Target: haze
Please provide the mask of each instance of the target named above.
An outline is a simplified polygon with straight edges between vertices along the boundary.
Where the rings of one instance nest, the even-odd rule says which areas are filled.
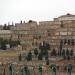
[[[6,23],[7,25],[8,21],[11,25],[12,21],[15,23],[16,22],[20,22],[20,20],[26,21],[30,20],[41,21],[52,20],[52,19],[61,15],[67,14],[68,13],[75,14],[75,0],[0,0],[0,24],[5,24]]]

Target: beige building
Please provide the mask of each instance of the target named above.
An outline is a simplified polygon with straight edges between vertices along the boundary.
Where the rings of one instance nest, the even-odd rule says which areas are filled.
[[[6,39],[10,39],[12,34],[12,31],[10,30],[0,30],[0,38]]]
[[[11,29],[9,30],[0,30],[0,37],[4,39],[19,40],[21,44],[22,45],[18,45],[15,49],[14,47],[15,50],[13,50],[17,52],[14,52],[16,53],[11,52],[11,55],[9,51],[8,51],[10,56],[7,55],[9,54],[6,55],[7,57],[3,59],[2,55],[0,59],[1,60],[3,60],[3,62],[8,61],[6,62],[10,61],[7,59],[9,58],[11,62],[12,61],[14,61],[18,62],[18,65],[17,63],[14,67],[14,75],[19,75],[19,73],[15,74],[16,72],[20,72],[19,71],[24,65],[28,65],[29,67],[32,66],[37,66],[38,64],[42,64],[44,65],[43,70],[44,70],[43,74],[48,75],[50,75],[51,71],[50,73],[51,70],[49,68],[49,71],[47,71],[46,66],[48,66],[44,64],[46,64],[46,61],[44,60],[38,61],[37,58],[33,57],[32,61],[28,62],[27,60],[23,60],[23,61],[19,63],[19,59],[18,61],[18,56],[21,52],[22,55],[22,52],[25,56],[24,52],[27,53],[30,51],[34,52],[33,51],[33,48],[38,48],[40,43],[44,41],[50,44],[50,49],[52,49],[48,51],[50,51],[54,49],[57,51],[61,50],[60,49],[60,47],[62,51],[63,49],[65,50],[69,49],[67,50],[73,50],[75,54],[75,15],[67,14],[68,15],[64,15],[57,17],[59,18],[54,18],[54,20],[52,21],[42,21],[38,23],[34,21],[31,21],[31,20],[27,23],[21,21],[21,23],[16,23],[14,27],[14,29],[13,27],[11,31]],[[64,60],[63,58],[57,57],[53,58],[55,57],[52,57],[48,60],[50,61],[50,65],[54,63],[55,65],[56,63],[57,67],[59,66],[59,68],[57,68],[57,70],[58,72],[56,73],[60,73],[57,75],[62,75],[60,74],[65,75],[66,73],[66,71],[64,71],[64,65],[66,64],[70,64],[70,62],[73,66],[73,70],[72,70],[74,74],[71,75],[75,75],[75,57],[69,60]],[[45,74],[45,73],[49,72],[49,74]],[[36,72],[38,70],[38,66],[37,68]],[[13,53],[14,56],[12,56],[12,53]],[[15,66],[17,65],[17,69]],[[7,67],[8,64],[5,66]],[[1,66],[0,68],[2,69]],[[3,73],[2,71],[1,74]],[[4,52],[3,54],[5,54]],[[7,68],[6,69],[7,72]],[[33,75],[35,75],[34,73]],[[62,74],[63,73],[65,74]]]
[[[68,12],[68,14],[60,16],[56,18],[55,17],[53,21],[42,21],[38,23],[35,21],[30,20],[28,23],[22,22],[21,20],[21,23],[16,23],[14,27],[12,29],[8,30],[0,30],[0,37],[4,38],[5,39],[9,39],[11,38],[13,40],[20,40],[21,44],[23,46],[23,50],[25,46],[25,49],[31,48],[31,49],[35,47],[38,47],[39,43],[45,41],[49,43],[51,47],[52,50],[54,48],[58,50],[60,45],[60,41],[63,41],[63,49],[65,48],[74,49],[75,47],[75,45],[73,45],[72,44],[72,40],[74,43],[75,44],[75,15],[69,14]],[[67,43],[67,45],[64,44],[65,39],[67,42],[68,43],[68,42],[69,40],[71,44],[69,46]]]
[[[73,39],[74,42],[75,40],[75,15],[67,14],[68,15],[63,15],[57,18],[53,18],[55,19],[52,21],[43,21],[39,22],[39,24],[36,23],[38,22],[32,21],[31,20],[27,23],[23,22],[19,23],[16,23],[14,29],[13,28],[13,33],[16,34],[12,37],[15,38],[21,41],[21,43],[24,47],[24,43],[28,48],[30,45],[31,48],[35,47],[31,44],[34,43],[34,44],[37,43],[37,47],[38,46],[40,42],[44,41],[48,42],[51,46],[51,50],[52,49],[54,48],[59,49],[61,39],[64,43],[65,40],[68,42],[69,39],[71,43]],[[63,45],[63,48],[67,47],[65,48],[67,48],[71,47],[70,48],[74,49],[74,46],[70,45],[69,47],[69,45],[67,46]]]

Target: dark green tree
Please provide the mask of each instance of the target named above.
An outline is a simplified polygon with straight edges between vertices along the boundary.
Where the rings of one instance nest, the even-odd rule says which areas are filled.
[[[64,45],[68,42],[66,41],[68,40],[64,39]]]
[[[69,50],[67,48],[66,52],[66,56],[69,56],[70,54]]]
[[[71,56],[75,55],[73,53],[73,49],[71,49],[70,53],[70,57]]]
[[[41,43],[40,43],[39,47],[41,56],[44,57],[45,57],[46,61],[48,58],[48,50],[50,49],[50,45],[44,41]]]
[[[1,49],[6,50],[6,43],[3,41],[1,45]]]
[[[38,71],[39,69],[38,73],[39,71],[38,75],[42,75],[42,65],[39,65]]]
[[[3,70],[3,75],[6,75],[5,71],[5,67]]]
[[[32,23],[34,21],[31,20],[30,19],[28,23]]]
[[[46,60],[46,65],[49,65],[49,60]]]
[[[39,52],[38,59],[38,60],[42,60],[43,58],[42,54],[40,53]]]
[[[62,50],[62,56],[65,56],[65,50]]]
[[[51,56],[56,56],[57,54],[55,49],[54,48],[51,52]]]
[[[56,75],[56,67],[58,67],[54,64],[53,63],[50,67],[52,70],[52,75]]]
[[[49,43],[46,43],[46,49],[49,50],[50,50],[50,47]]]
[[[61,55],[63,44],[64,43],[63,40],[60,40],[59,51],[59,56],[61,56]]]
[[[32,54],[33,53],[29,52],[26,58],[27,58],[28,61],[31,61],[32,59]]]
[[[57,55],[60,56],[60,51],[58,49]]]
[[[67,56],[67,60],[70,60],[70,56]]]
[[[68,39],[68,45],[70,45],[70,39]]]
[[[64,61],[66,58],[66,56],[63,56]]]
[[[7,30],[10,30],[10,25],[8,25],[7,28]]]
[[[7,30],[7,25],[5,24],[4,23],[3,30]]]
[[[74,44],[74,39],[71,39],[71,42],[73,46]]]
[[[20,53],[19,57],[19,61],[22,61],[22,55]]]
[[[36,47],[34,50],[35,57],[36,56],[38,55],[38,51]]]
[[[45,60],[48,60],[49,56],[48,55],[48,50],[45,55]]]
[[[23,75],[30,75],[30,74],[29,70],[27,66],[26,65],[23,69]]]

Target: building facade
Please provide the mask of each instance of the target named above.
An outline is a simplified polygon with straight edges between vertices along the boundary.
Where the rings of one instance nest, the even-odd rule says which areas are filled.
[[[75,72],[75,68],[74,67],[75,67],[74,62],[75,64],[75,15],[70,14],[66,14],[66,15],[59,16],[58,18],[54,18],[54,20],[52,21],[42,21],[38,23],[35,21],[30,20],[28,23],[22,22],[21,20],[21,23],[16,23],[15,26],[14,26],[9,30],[2,30],[2,29],[1,27],[0,34],[0,38],[3,38],[4,39],[16,41],[16,40],[20,41],[20,45],[16,46],[18,47],[13,48],[15,52],[16,49],[15,56],[16,57],[12,56],[13,58],[12,60],[9,54],[7,57],[7,58],[11,59],[12,62],[17,62],[18,65],[22,64],[23,65],[27,65],[36,66],[40,64],[40,63],[44,65],[46,64],[46,61],[43,61],[46,59],[41,60],[41,61],[36,58],[35,57],[33,54],[34,53],[34,49],[37,48],[39,51],[38,47],[39,48],[40,43],[42,44],[44,42],[48,43],[50,48],[48,52],[51,53],[54,49],[56,52],[57,53],[61,54],[59,58],[59,56],[51,56],[49,53],[49,59],[48,59],[50,64],[49,67],[52,64],[56,64],[57,67],[58,65],[60,69],[57,69],[59,73],[63,73],[64,70],[62,66],[68,64],[72,64],[73,66],[73,71],[72,69],[73,73],[74,73]],[[68,56],[69,53],[70,55],[69,51],[72,51],[73,51],[73,57],[72,55],[70,60],[64,60],[65,58],[63,59],[61,56],[63,52],[63,51],[67,51],[69,52],[66,52],[67,56]],[[26,56],[29,51],[32,52],[33,59],[31,60],[33,61],[27,62],[27,60],[25,58],[25,54]],[[22,62],[18,63],[19,62],[18,59],[18,55],[21,54],[22,54]],[[7,62],[2,59],[2,55],[0,60],[3,60],[3,62]],[[47,71],[47,69],[44,69],[46,68],[46,67],[42,69]],[[50,72],[49,74],[42,74],[45,75],[50,75]],[[67,70],[66,72],[65,70],[65,74],[61,74],[64,75],[65,75],[66,74]],[[13,74],[16,75],[20,75],[18,74]],[[5,57],[4,59],[6,60]],[[49,70],[51,71],[50,68]],[[36,75],[38,74],[33,74]],[[60,74],[56,74],[59,75],[60,75]],[[69,59],[69,57],[67,58]],[[44,71],[42,72],[44,73]],[[73,74],[71,74],[73,75],[75,74]]]

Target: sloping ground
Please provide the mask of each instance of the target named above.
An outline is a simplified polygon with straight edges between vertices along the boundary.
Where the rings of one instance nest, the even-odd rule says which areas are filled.
[[[0,50],[0,57],[8,57],[13,56],[17,56],[17,53],[16,55],[17,51],[13,50]]]

